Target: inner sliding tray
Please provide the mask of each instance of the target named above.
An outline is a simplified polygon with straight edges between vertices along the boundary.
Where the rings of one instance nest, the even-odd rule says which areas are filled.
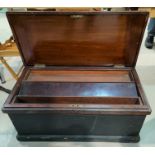
[[[126,97],[136,97],[138,96],[136,86],[134,82],[122,83],[105,83],[97,82],[99,83],[91,82],[37,82],[27,81],[23,81],[20,88],[19,95],[26,96],[36,96],[49,97],[47,96],[54,97],[58,96],[61,97],[66,97],[64,96],[73,97],[107,97],[113,97],[117,96],[121,97],[125,96]]]
[[[133,81],[132,75],[130,71],[128,70],[98,70],[93,71],[87,70],[36,70],[34,69],[29,72],[29,74],[26,80],[29,81],[43,81],[60,82],[128,82]]]

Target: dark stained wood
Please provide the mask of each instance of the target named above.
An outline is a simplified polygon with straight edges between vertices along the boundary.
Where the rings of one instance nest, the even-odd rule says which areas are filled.
[[[8,19],[19,49],[21,53],[25,68],[20,78],[3,106],[2,110],[8,114],[14,125],[18,133],[17,138],[20,140],[72,140],[76,141],[80,140],[85,141],[100,140],[116,141],[125,142],[135,142],[139,141],[139,133],[146,116],[151,113],[151,109],[148,103],[134,67],[135,66],[143,34],[147,20],[148,14],[143,12],[50,12],[12,12],[7,14]],[[35,66],[37,64],[42,64],[46,66]]]
[[[51,108],[57,110],[59,109],[61,111],[65,109],[69,111],[77,111],[87,109],[97,109],[114,107],[115,104],[115,108],[123,108],[121,107],[128,108],[136,108],[139,106],[137,105],[142,105],[141,99],[138,97],[41,97],[27,96],[27,97],[19,95],[15,97],[11,104],[6,107],[11,107],[11,105],[12,103],[15,109],[15,107],[22,108],[36,108],[34,107],[43,108]]]
[[[119,97],[39,97],[27,96],[29,97],[21,96],[20,95],[15,98],[14,102],[20,104],[26,103],[29,104],[54,104],[52,105],[57,106],[57,104],[62,104],[61,106],[65,106],[63,104],[69,104],[71,106],[76,108],[81,106],[82,108],[85,104],[86,105],[93,107],[93,104],[98,104],[99,106],[103,104],[118,104],[118,105],[122,104],[127,105],[131,105],[140,104],[138,98],[134,97],[125,97],[127,98]]]
[[[130,72],[128,71],[122,71],[118,70],[108,71],[86,71],[70,70],[72,71],[64,70],[54,70],[56,71],[50,70],[32,70],[26,80],[29,81],[43,81],[60,82],[128,82],[132,81],[132,77],[130,76]]]
[[[126,62],[128,65],[132,63],[133,66],[137,65],[136,64],[139,52],[141,43],[143,38],[144,33],[146,24],[147,24],[147,17],[146,17],[143,22],[143,20],[142,20],[138,16],[136,20],[135,17],[131,16],[133,17],[129,16],[130,20],[129,19],[128,21],[127,33],[128,33],[126,37],[127,37],[127,45],[125,51],[128,51],[126,52],[125,52],[125,56]],[[136,25],[142,25],[145,27],[140,27],[143,29],[140,29],[137,27],[134,26]],[[133,56],[133,52],[131,52],[134,48],[136,51]],[[133,22],[129,22],[131,20]]]
[[[5,106],[5,105],[10,104],[10,103],[15,96],[16,95],[20,92],[19,91],[21,84],[22,81],[28,72],[28,69],[26,68],[24,68],[20,76],[12,90],[11,93],[6,100],[3,108],[1,109],[3,110]]]
[[[140,80],[136,71],[134,67],[132,70],[132,72],[136,82],[136,86],[138,91],[138,95],[139,95],[143,103],[145,103],[145,104],[150,112],[151,114],[152,111],[146,96],[145,94],[142,86]]]
[[[35,141],[39,140],[40,141],[48,141],[46,140],[53,141],[108,141],[131,142],[138,142],[140,138],[139,139],[139,134],[140,130],[146,116],[140,115],[88,115],[84,115],[80,114],[80,115],[74,113],[72,114],[50,114],[46,113],[42,114],[35,113],[27,114],[23,113],[17,114],[11,114],[10,112],[9,116],[14,122],[14,124],[17,128],[18,134],[17,136],[18,140]]]
[[[22,82],[19,93],[20,95],[31,96],[36,96],[40,95],[45,96],[78,96],[85,96],[89,97],[94,96],[98,97],[99,96],[121,96],[119,97],[128,96],[132,96],[136,97],[137,96],[137,92],[135,84],[133,82],[129,83],[98,83],[92,82],[94,83],[85,82],[83,83],[79,82],[73,83],[75,82],[30,82],[25,81],[23,82]]]
[[[100,66],[109,65],[116,64],[114,65],[121,64],[127,66],[134,66],[135,64],[141,42],[142,36],[146,23],[148,14],[140,12],[141,13],[121,13],[87,12],[74,13],[72,12],[64,13],[46,12],[26,12],[22,13],[16,12],[18,13],[8,13],[7,16],[15,37],[18,44],[19,49],[23,57],[25,65],[31,66],[37,64],[43,64],[53,66]]]
[[[14,89],[17,91],[13,91],[9,97],[4,105],[3,110],[4,112],[15,113],[20,113],[22,112],[27,113],[31,113],[32,111],[40,113],[52,113],[55,111],[59,112],[59,110],[57,109],[50,108],[49,103],[44,105],[38,103],[37,106],[36,106],[29,104],[29,106],[24,104],[21,104],[20,107],[23,107],[22,109],[20,108],[19,109],[19,104],[11,104],[14,103],[15,96],[19,94],[19,89],[20,91],[22,83],[23,79],[22,81],[23,78],[25,83],[31,72],[32,71],[50,71],[48,70],[60,71],[64,69],[67,71],[71,71],[74,69],[75,72],[75,67],[68,68],[64,67],[57,68],[53,67],[48,67],[46,68],[29,68],[25,69],[25,72],[23,73],[21,78],[17,83]],[[139,97],[140,95],[140,104],[136,105],[128,105],[130,106],[125,105],[115,106],[115,104],[112,105],[108,104],[104,104],[104,108],[96,109],[98,110],[94,109],[90,110],[91,109],[74,111],[70,111],[70,113],[74,113],[89,114],[108,114],[112,115],[115,114],[119,114],[123,115],[125,114],[130,115],[128,114],[135,115],[143,115],[150,114],[151,111],[149,106],[148,105],[144,96],[139,89],[139,88],[140,87],[136,87],[138,95]],[[118,69],[120,68],[115,69],[111,68],[107,68],[89,67],[91,69],[89,69],[85,67],[84,67],[77,68],[77,71],[89,71],[87,70],[94,71],[103,71],[101,72],[108,71],[115,71],[123,70],[127,72],[130,72],[130,75],[135,82],[136,84],[136,86],[139,85],[140,81],[137,81],[136,74],[134,78],[134,76],[132,73],[132,69]],[[66,109],[60,111],[63,113],[67,113]],[[124,97],[118,96],[118,98],[122,98]],[[41,93],[38,97],[40,96],[43,97]],[[41,109],[41,107],[44,107],[44,110]],[[129,98],[131,98],[131,96],[126,97]],[[141,100],[141,96],[143,96],[142,98],[142,102]],[[134,84],[134,82],[131,83]],[[113,98],[113,96],[110,97]],[[27,108],[23,108],[25,107],[27,107]]]

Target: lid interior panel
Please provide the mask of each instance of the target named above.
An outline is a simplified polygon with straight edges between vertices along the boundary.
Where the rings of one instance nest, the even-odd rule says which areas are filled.
[[[113,13],[111,12],[107,13],[101,12],[81,12],[77,13],[69,12],[9,12],[7,16],[19,49],[23,58],[24,64],[28,66],[32,66],[36,64],[44,64],[48,66],[103,66],[109,64],[121,64],[127,66],[134,66],[136,62],[137,57],[148,15],[147,13],[137,12],[127,12],[121,13],[117,12]]]

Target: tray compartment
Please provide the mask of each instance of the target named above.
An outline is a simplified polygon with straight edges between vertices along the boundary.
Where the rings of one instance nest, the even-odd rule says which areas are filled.
[[[131,82],[132,83],[88,83],[90,82],[84,83],[80,82],[76,83],[72,82],[32,82],[24,81],[21,86],[21,88],[19,92],[19,95],[30,96],[49,96],[53,97],[60,96],[72,96],[94,97],[92,96],[97,97],[102,96],[100,97],[107,96],[112,97],[116,96],[120,96],[137,97],[138,96],[135,83]]]
[[[65,104],[73,104],[84,105],[88,104],[103,105],[110,104],[127,105],[136,105],[140,104],[140,102],[139,98],[121,97],[88,97],[35,97],[31,96],[27,97],[21,96],[16,96],[14,103],[21,104],[25,103],[32,104]]]
[[[130,72],[126,70],[110,70],[90,71],[91,70],[87,71],[70,70],[31,70],[29,74],[29,75],[26,80],[29,81],[43,81],[60,82],[129,82],[133,80]]]

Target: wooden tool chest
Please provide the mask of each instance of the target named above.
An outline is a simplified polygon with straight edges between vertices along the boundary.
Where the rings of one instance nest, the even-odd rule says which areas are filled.
[[[21,54],[23,62],[25,67],[11,94],[9,96],[4,105],[2,110],[8,114],[17,131],[17,138],[20,140],[30,141],[35,140],[44,140],[63,141],[67,140],[80,141],[108,141],[135,142],[139,141],[139,133],[145,119],[146,115],[150,114],[151,110],[144,93],[137,74],[135,68],[136,63],[148,16],[147,12],[8,12],[7,17],[17,44]]]

